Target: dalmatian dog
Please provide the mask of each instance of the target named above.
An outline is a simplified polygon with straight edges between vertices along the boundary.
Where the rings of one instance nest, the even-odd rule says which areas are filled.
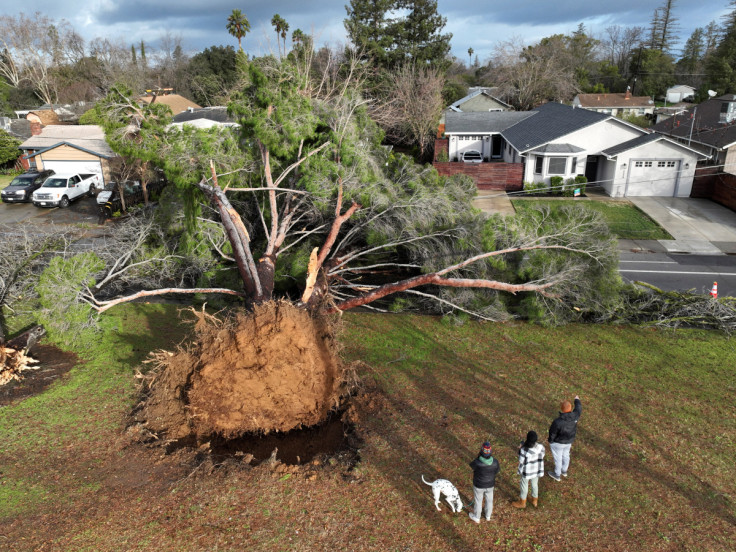
[[[444,495],[446,500],[454,513],[460,512],[463,507],[462,501],[456,488],[449,480],[443,479],[438,479],[433,482],[426,481],[422,474],[422,481],[426,484],[432,487],[432,490],[436,507],[438,511],[441,511],[440,505],[441,495]]]

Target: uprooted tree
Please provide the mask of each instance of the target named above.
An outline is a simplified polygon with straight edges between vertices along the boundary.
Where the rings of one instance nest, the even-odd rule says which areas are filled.
[[[539,211],[514,218],[482,218],[469,204],[476,190],[469,178],[441,178],[431,167],[421,167],[381,146],[381,133],[370,118],[359,89],[359,65],[348,60],[336,70],[313,75],[303,60],[291,55],[280,61],[269,57],[247,62],[239,55],[244,84],[229,107],[241,126],[237,134],[228,129],[167,131],[168,116],[154,105],[140,107],[121,90],[113,90],[102,105],[110,144],[117,152],[159,165],[177,188],[182,201],[188,246],[237,271],[239,287],[216,286],[223,278],[199,270],[198,285],[145,290],[125,296],[124,278],[138,270],[133,261],[102,262],[92,280],[79,283],[74,296],[97,313],[144,294],[217,292],[239,296],[254,316],[215,321],[201,313],[199,339],[172,355],[158,355],[163,368],[153,380],[148,403],[139,416],[146,420],[169,418],[170,423],[148,427],[154,433],[172,438],[213,434],[235,435],[252,430],[286,430],[316,421],[340,400],[342,374],[332,349],[332,334],[322,315],[361,306],[386,310],[394,307],[434,305],[435,312],[460,311],[493,321],[521,311],[554,321],[574,317],[591,304],[613,300],[617,283],[615,246],[599,217],[581,210]],[[101,282],[117,281],[119,293],[105,295]],[[286,406],[303,405],[286,419],[282,415]],[[298,362],[311,350],[306,368]]]

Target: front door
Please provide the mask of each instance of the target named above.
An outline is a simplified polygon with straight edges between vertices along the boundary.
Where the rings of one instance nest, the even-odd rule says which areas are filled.
[[[494,134],[491,138],[492,142],[492,146],[491,157],[495,159],[501,158],[503,153],[503,144],[504,140],[500,134]]]
[[[588,156],[587,158],[585,170],[585,176],[588,182],[593,182],[597,181],[598,165],[599,161],[598,156]]]

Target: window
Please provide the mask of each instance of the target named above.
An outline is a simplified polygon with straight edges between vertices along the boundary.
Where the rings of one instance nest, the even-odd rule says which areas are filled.
[[[548,170],[548,174],[557,175],[566,174],[567,162],[567,158],[563,157],[551,157],[549,160]]]
[[[635,167],[641,167],[643,166],[643,162],[641,161],[636,161],[635,163]]]
[[[676,166],[676,162],[674,161],[668,161],[666,166],[669,168],[674,168]]]
[[[652,162],[650,161],[645,161],[644,163],[644,167],[652,167]]]
[[[535,162],[534,173],[537,174],[542,174],[543,168],[543,162],[544,158],[541,156],[536,156],[535,158]]]
[[[661,168],[665,167],[665,164],[667,164],[663,161],[659,161],[657,164],[658,169],[659,168]]]

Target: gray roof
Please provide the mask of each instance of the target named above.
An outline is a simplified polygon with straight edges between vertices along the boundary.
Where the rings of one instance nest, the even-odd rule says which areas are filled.
[[[64,144],[68,144],[92,153],[98,154],[104,157],[111,157],[116,156],[106,141],[103,129],[97,125],[50,125],[43,128],[40,135],[32,136],[20,145],[20,149],[41,150]]]
[[[602,151],[601,153],[609,157],[614,157],[621,153],[635,148],[665,138],[660,134],[654,132],[652,133],[643,135],[632,139]]]
[[[547,144],[531,151],[531,153],[577,153],[585,151],[584,149],[574,145],[565,143],[563,144]]]
[[[515,148],[520,152],[524,153],[573,132],[611,118],[613,116],[579,108],[574,108],[555,102],[548,102],[530,112],[536,116],[527,118],[508,128],[502,132],[503,137]]]
[[[614,157],[624,152],[641,146],[646,144],[655,142],[660,140],[679,148],[684,149],[696,154],[701,157],[705,158],[709,157],[701,152],[700,152],[668,138],[665,136],[656,132],[651,132],[653,133],[643,135],[619,144],[601,152],[604,155],[608,157]]]
[[[223,123],[232,123],[237,122],[227,114],[227,107],[214,106],[216,107],[209,107],[189,110],[176,114],[173,118],[173,122],[176,123],[191,121],[198,119],[206,119]]]
[[[532,116],[535,112],[520,112],[499,111],[495,112],[446,112],[445,133],[476,133],[480,134],[491,133],[499,133],[517,123]]]
[[[499,103],[510,108],[511,106],[507,103],[499,99],[496,94],[500,89],[497,87],[471,87],[468,94],[450,105],[448,109],[454,110],[458,110],[462,104],[475,97],[481,94],[483,94],[493,99]]]

